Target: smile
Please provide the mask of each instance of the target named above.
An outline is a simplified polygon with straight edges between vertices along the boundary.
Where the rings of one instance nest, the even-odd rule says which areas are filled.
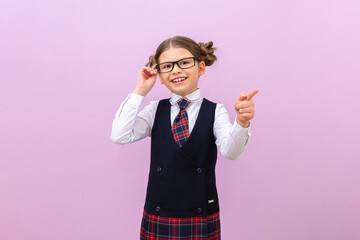
[[[178,78],[171,80],[171,82],[176,83],[182,82],[183,81],[187,79],[188,78]]]

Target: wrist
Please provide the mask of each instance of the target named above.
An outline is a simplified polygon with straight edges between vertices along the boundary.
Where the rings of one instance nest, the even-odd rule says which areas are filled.
[[[145,89],[140,88],[136,87],[133,91],[132,93],[140,95],[145,97],[147,95],[148,91]]]
[[[237,122],[240,126],[244,128],[248,128],[250,124],[250,121],[239,121],[237,118]]]

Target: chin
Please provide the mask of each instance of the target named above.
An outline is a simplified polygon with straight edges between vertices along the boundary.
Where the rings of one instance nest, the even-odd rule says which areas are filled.
[[[172,91],[175,93],[181,96],[185,96],[197,90],[196,88],[195,90],[191,90],[185,91],[187,90],[181,91]]]

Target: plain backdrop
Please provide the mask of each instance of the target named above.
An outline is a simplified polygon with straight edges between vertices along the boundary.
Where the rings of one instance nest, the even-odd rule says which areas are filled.
[[[232,0],[132,1],[98,0],[0,0],[0,240],[127,240],[138,239],[148,176],[150,154],[150,138],[124,146],[113,143],[110,139],[112,121],[120,104],[135,87],[137,73],[164,39],[177,35],[188,36],[198,42],[214,41],[218,61],[200,78],[199,85],[203,96],[213,101],[225,104],[232,122],[235,118],[233,103],[240,94],[257,88],[261,91],[254,97],[255,117],[252,121],[252,135],[246,151],[236,162],[219,156],[216,172],[220,203],[222,239],[229,240],[360,240],[360,161],[359,138],[360,24],[360,2],[355,0]],[[169,91],[158,81],[144,101],[142,108],[151,101],[170,97]]]

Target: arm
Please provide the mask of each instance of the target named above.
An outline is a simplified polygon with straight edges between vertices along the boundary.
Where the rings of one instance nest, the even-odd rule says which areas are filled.
[[[236,100],[234,106],[235,110],[237,114],[235,122],[232,126],[229,121],[229,117],[227,112],[223,105],[219,104],[217,106],[217,110],[219,105],[219,110],[220,111],[216,111],[216,116],[214,126],[214,134],[217,139],[216,143],[220,150],[223,156],[229,159],[234,160],[238,159],[244,151],[247,145],[251,134],[250,129],[250,120],[254,117],[254,113],[255,109],[253,99],[252,101],[253,96],[259,92],[259,89],[254,89],[249,94],[241,93],[240,95]]]
[[[241,156],[245,149],[249,141],[251,134],[250,129],[250,125],[247,129],[238,124],[236,120],[231,124],[228,113],[225,108],[223,104],[217,104],[215,115],[214,130],[214,134],[216,138],[216,143],[222,155],[226,158],[232,160],[236,160]]]
[[[158,102],[152,102],[147,106],[138,114],[141,105],[145,97],[155,84],[157,73],[154,65],[153,68],[143,67],[139,70],[137,78],[137,84],[132,94],[129,94],[116,113],[112,125],[112,129],[110,139],[114,142],[120,144],[125,144],[140,140],[141,139],[151,135],[151,131],[157,106]]]
[[[139,113],[139,109],[144,99],[144,96],[139,95],[131,93],[123,102],[120,107],[116,113],[112,125],[111,135],[110,138],[113,142],[124,145],[133,142],[140,140],[146,137],[151,135],[151,131],[154,120],[156,110],[158,102],[154,101],[147,106]]]

